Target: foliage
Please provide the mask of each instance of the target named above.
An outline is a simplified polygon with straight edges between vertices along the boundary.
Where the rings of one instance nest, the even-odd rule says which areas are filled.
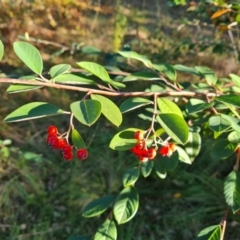
[[[115,55],[116,61],[127,59],[130,66],[134,65],[135,61],[140,61],[143,65],[141,70],[130,82],[140,81],[144,78],[148,85],[148,89],[137,91],[128,91],[128,81],[120,80],[108,73],[107,68],[96,63],[83,61],[76,64],[83,70],[81,78],[75,78],[74,85],[71,85],[71,68],[69,64],[54,65],[49,71],[50,75],[43,73],[43,63],[41,55],[35,47],[25,42],[14,42],[14,50],[17,56],[35,73],[34,77],[19,79],[0,78],[1,83],[12,83],[16,92],[33,91],[35,86],[47,87],[81,92],[85,93],[81,100],[74,101],[69,104],[70,111],[64,110],[60,107],[47,102],[31,102],[17,108],[5,117],[5,122],[16,122],[52,116],[60,114],[69,117],[69,126],[65,133],[58,136],[65,138],[68,143],[77,148],[86,146],[82,137],[73,125],[74,121],[90,127],[100,120],[102,113],[111,124],[119,127],[122,123],[124,113],[138,109],[148,124],[147,128],[141,129],[133,127],[121,130],[112,137],[109,146],[112,150],[124,151],[128,150],[129,155],[135,154],[137,163],[126,170],[123,176],[123,187],[119,193],[98,198],[89,203],[82,211],[83,216],[88,218],[97,216],[106,212],[105,220],[95,233],[94,239],[117,239],[117,226],[133,220],[139,208],[139,189],[136,185],[142,174],[144,178],[151,176],[154,171],[161,180],[165,178],[178,167],[178,163],[182,162],[189,165],[193,164],[202,147],[203,139],[208,138],[214,139],[214,144],[209,148],[212,159],[217,161],[228,160],[234,155],[236,159],[235,164],[224,181],[224,196],[227,206],[235,215],[240,209],[239,169],[240,153],[239,149],[240,119],[238,111],[240,104],[240,98],[236,91],[239,76],[230,73],[230,78],[219,79],[212,70],[204,66],[197,66],[190,68],[186,66],[172,65],[168,63],[155,63],[143,56],[131,51],[126,52],[122,51]],[[228,209],[222,221],[219,225],[210,226],[199,233],[197,239],[223,239],[225,232],[228,214]],[[178,70],[187,74],[193,74],[199,76],[199,84],[186,85],[178,77]],[[118,107],[109,97],[129,98]],[[4,156],[8,156],[7,140],[1,143]],[[59,82],[55,79],[68,74],[68,77]],[[143,133],[140,139],[135,137],[137,130]],[[151,76],[146,76],[146,72],[154,73],[154,83]],[[156,155],[150,155],[150,149],[157,151]],[[0,57],[4,52],[4,48],[0,47]],[[35,159],[41,159],[36,156],[32,153]],[[28,86],[27,90],[22,86]],[[85,78],[90,81],[86,83]],[[78,237],[85,239],[89,237]]]

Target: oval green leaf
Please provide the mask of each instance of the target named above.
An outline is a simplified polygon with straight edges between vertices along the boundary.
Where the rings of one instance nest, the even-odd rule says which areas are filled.
[[[225,103],[238,107],[240,107],[240,96],[238,95],[224,95],[222,96],[216,97],[215,100],[221,102]]]
[[[173,66],[175,70],[186,73],[191,74],[198,75],[196,76],[202,77],[202,74],[200,73],[195,69],[191,67],[189,67],[179,64]]]
[[[96,63],[90,62],[77,62],[77,64],[80,68],[84,69],[89,72],[101,79],[103,81],[110,84],[111,80],[108,73],[105,68],[100,65]]]
[[[146,178],[147,177],[151,174],[154,164],[154,161],[145,161],[147,162],[142,162],[141,165],[141,171],[142,175]]]
[[[140,129],[132,128],[128,128],[130,129],[127,129],[117,133],[112,139],[109,146],[111,149],[121,151],[128,150],[132,148],[137,144],[137,140],[135,139],[134,138],[134,133]]]
[[[210,85],[215,85],[217,81],[217,77],[213,71],[212,73],[212,70],[206,67],[202,66],[196,66],[195,69],[202,74],[204,78],[205,78],[207,83]]]
[[[94,217],[99,215],[106,211],[112,204],[113,206],[114,200],[115,202],[116,197],[112,195],[107,195],[109,196],[105,196],[98,199],[94,200],[85,206],[82,212],[82,216],[88,218]]]
[[[166,98],[157,98],[158,109],[159,108],[162,114],[163,113],[173,113],[178,115],[183,118],[183,116],[182,112],[178,106],[173,102]]]
[[[4,120],[6,122],[16,122],[34,119],[44,117],[60,114],[64,114],[66,112],[65,111],[55,106],[45,102],[33,102],[24,105],[14,111],[8,115],[6,117]]]
[[[238,87],[240,87],[240,77],[237,75],[233,74],[229,74],[230,77],[234,84]]]
[[[208,122],[209,124],[209,126],[213,131],[218,132],[222,132],[230,128],[231,127],[231,123],[220,115],[216,116],[214,116],[210,117]]]
[[[120,55],[126,58],[133,59],[140,61],[147,67],[150,68],[152,67],[152,64],[150,60],[145,57],[140,55],[137,53],[133,51],[117,51]]]
[[[18,84],[13,84],[9,86],[6,91],[9,94],[23,92],[29,91],[37,89],[42,88],[42,86],[32,85],[28,85],[22,84],[24,85]],[[37,81],[30,81],[33,82],[39,82]]]
[[[37,74],[42,74],[43,64],[42,58],[38,50],[32,45],[26,42],[15,42],[13,45],[13,47],[14,51],[19,58],[34,72]]]
[[[123,80],[123,82],[135,81],[144,80],[142,81],[147,81],[160,80],[161,78],[155,73],[143,71],[139,71],[141,72],[136,72],[131,74],[131,75],[126,76]]]
[[[228,136],[228,141],[232,143],[240,143],[240,133],[236,131],[231,132]]]
[[[220,240],[221,236],[221,226],[219,225],[212,225],[214,226],[210,226],[206,228],[201,231],[200,232],[198,235],[196,240]]]
[[[163,162],[160,160],[162,159],[156,158],[154,162],[154,167],[155,171],[159,178],[164,179],[166,178],[167,174],[165,167],[163,166]]]
[[[177,150],[179,156],[179,160],[182,162],[186,163],[187,164],[192,164],[192,162],[189,156],[185,150],[178,146],[176,146],[176,150]]]
[[[229,142],[225,139],[219,139],[215,141],[217,142],[213,145],[213,146],[210,153],[212,158],[215,159],[225,159],[232,155],[237,146],[237,144],[231,143]]]
[[[153,68],[157,70],[162,73],[172,81],[176,81],[177,75],[175,70],[173,66],[169,64],[153,64]]]
[[[240,173],[235,171],[232,171],[227,177],[224,182],[224,196],[227,204],[231,209],[233,212],[234,213],[235,213],[240,210]]]
[[[95,94],[91,94],[91,98],[100,102],[102,106],[102,107],[101,111],[104,116],[112,123],[117,126],[121,125],[122,121],[122,114],[119,109],[116,105],[115,103],[114,103],[109,99],[103,96]]]
[[[151,104],[153,104],[153,102],[147,99],[138,97],[132,97],[134,98],[130,98],[124,101],[120,106],[120,111],[123,113],[133,110],[134,110],[141,107]]]
[[[80,73],[76,74],[67,73],[60,75],[59,74],[56,78],[55,76],[54,82],[62,84],[78,85],[82,85],[93,84],[95,85],[95,83],[90,77]]]
[[[97,121],[97,120],[100,116],[101,112],[101,104],[99,101],[95,100],[82,100],[84,101],[79,101],[75,102],[70,105],[70,108],[75,118],[80,122],[85,125],[90,126]]]
[[[191,114],[200,112],[213,106],[214,104],[214,102],[212,102],[208,103],[200,99],[192,99],[194,98],[190,99],[186,105],[186,110],[188,114]]]
[[[113,220],[111,220],[107,219],[98,229],[93,239],[94,240],[116,240],[117,238],[117,231],[116,226]]]
[[[130,168],[125,171],[123,177],[123,185],[124,187],[133,186],[138,179],[139,175],[139,168],[137,167],[133,167],[135,168]]]
[[[133,218],[136,213],[138,209],[139,203],[139,196],[137,191],[134,187],[130,186],[132,187],[127,187],[120,192],[119,195],[118,195],[113,208],[113,213],[116,220],[118,224],[122,224],[127,222]]]
[[[76,129],[72,129],[71,134],[71,138],[74,145],[75,146],[78,148],[87,148],[81,136],[77,130]]]
[[[162,163],[163,167],[168,171],[172,171],[177,167],[179,160],[179,156],[178,151],[175,151],[170,157],[166,156],[163,156],[159,155],[158,158]]]
[[[188,155],[190,158],[191,162],[193,162],[196,157],[199,153],[201,149],[201,134],[200,136],[199,132],[190,131],[189,133],[189,137],[188,141],[185,146],[185,150]],[[181,155],[180,152],[179,154]]]
[[[162,127],[171,138],[178,143],[183,144],[185,144],[188,140],[189,131],[188,126],[184,119],[183,118],[176,114],[170,113],[162,113],[164,114],[159,114],[156,119],[160,124]]]
[[[71,69],[71,65],[67,64],[59,64],[54,66],[50,69],[49,73],[52,79],[56,78],[58,76],[63,74],[67,72]]]
[[[0,38],[0,62],[2,60],[4,53],[4,46]]]

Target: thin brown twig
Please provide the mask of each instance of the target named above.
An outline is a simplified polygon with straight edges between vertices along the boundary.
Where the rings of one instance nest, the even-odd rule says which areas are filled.
[[[222,227],[221,236],[220,240],[224,240],[224,238],[226,227],[227,219],[229,211],[229,209],[228,207],[225,213],[223,221],[221,223]]]
[[[164,96],[193,97],[215,97],[220,96],[220,93],[207,92],[207,91],[203,93],[186,91],[177,92],[177,91],[154,92],[146,92],[142,91],[136,92],[112,92],[101,90],[89,88],[59,84],[53,83],[39,82],[28,80],[24,80],[9,78],[0,78],[0,83],[8,83],[26,85],[32,85],[37,86],[50,87],[58,89],[68,90],[75,91],[83,92],[87,92],[91,91],[92,94],[99,94],[107,96],[111,96],[115,97],[119,96],[123,97],[138,96]]]

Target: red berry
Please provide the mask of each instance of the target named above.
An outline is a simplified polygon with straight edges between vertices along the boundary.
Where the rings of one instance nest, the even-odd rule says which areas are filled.
[[[88,153],[87,149],[81,148],[82,149],[78,149],[77,152],[77,156],[80,160],[84,160],[88,157]]]
[[[148,151],[148,159],[150,159],[150,160],[155,158],[155,157],[157,153],[155,149],[153,148],[149,148]]]
[[[46,140],[48,144],[49,145],[55,149],[58,149],[59,147],[59,140],[57,136],[55,135],[48,135],[47,139]]]
[[[168,147],[172,150],[173,153],[176,149],[176,145],[173,143],[169,143]]]
[[[63,153],[63,158],[67,161],[68,161],[72,160],[73,156],[73,152],[71,151],[69,152],[67,152]]]
[[[48,127],[48,133],[49,135],[53,135],[58,133],[58,131],[57,127],[56,127],[52,125]]]
[[[145,146],[145,142],[143,141],[139,141],[135,147],[135,148],[139,149],[143,149]]]
[[[64,156],[65,152],[66,153],[72,152],[72,146],[67,144],[68,145],[64,145],[66,146],[61,147],[61,150]]]
[[[67,144],[66,140],[61,138],[60,140],[59,138],[59,147],[61,150],[64,146],[68,145]]]
[[[168,154],[169,148],[167,146],[163,146],[159,151],[159,154],[163,156],[166,156]]]
[[[135,131],[134,137],[135,139],[140,141],[141,140],[144,138],[144,135],[142,131],[137,131],[136,133]]]

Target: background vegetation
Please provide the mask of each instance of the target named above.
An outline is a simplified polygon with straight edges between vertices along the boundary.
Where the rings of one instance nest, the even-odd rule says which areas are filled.
[[[188,65],[204,65],[213,69],[219,77],[227,76],[230,72],[239,74],[238,65],[239,58],[238,41],[238,27],[226,28],[236,20],[236,14],[231,12],[211,20],[213,13],[223,8],[224,1],[183,1],[152,0],[120,1],[104,0],[92,1],[54,0],[14,1],[2,0],[0,4],[1,9],[0,20],[0,36],[6,47],[5,56],[0,65],[0,76],[17,76],[30,73],[17,59],[12,50],[12,43],[18,39],[29,41],[39,49],[45,61],[45,67],[58,63],[70,63],[74,67],[76,61],[87,59],[120,68],[124,71],[129,71],[124,65],[116,66],[112,59],[113,50],[130,48],[139,53],[147,55],[151,60],[167,62],[172,64],[181,63]],[[108,148],[110,140],[117,130],[103,120],[90,128],[81,125],[77,126],[89,147],[89,159],[82,163],[76,160],[69,163],[63,161],[58,152],[50,151],[45,142],[47,127],[51,124],[57,125],[59,129],[65,129],[68,125],[67,119],[55,117],[26,122],[5,124],[1,123],[0,130],[0,239],[39,240],[67,239],[79,235],[92,235],[103,219],[84,219],[81,215],[82,208],[91,200],[105,194],[118,192],[121,188],[121,177],[127,166],[132,166],[138,160],[128,152],[116,152]],[[195,238],[200,230],[221,220],[227,205],[222,197],[223,179],[231,171],[234,160],[221,161],[212,159],[209,155],[209,149],[213,143],[208,133],[204,134],[202,150],[192,166],[182,164],[163,181],[153,174],[148,179],[141,179],[137,183],[141,198],[140,209],[132,221],[119,227],[119,240],[138,239],[163,239],[167,240],[182,239],[186,240]],[[73,99],[81,98],[80,94],[71,95],[65,91],[47,89],[16,95],[5,94],[6,86],[1,85],[1,95],[0,116],[1,120],[10,112],[23,103],[34,100],[48,101],[65,109]],[[225,239],[233,240],[240,239],[239,215],[230,216]],[[133,126],[143,128],[148,124],[138,117],[138,112],[126,113],[122,127]],[[184,76],[190,83],[196,79]],[[133,84],[133,90],[138,87]]]

